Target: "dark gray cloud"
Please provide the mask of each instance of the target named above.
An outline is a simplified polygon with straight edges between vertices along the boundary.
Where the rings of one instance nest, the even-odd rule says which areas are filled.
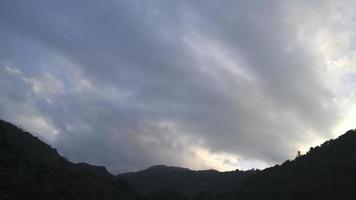
[[[315,3],[314,8],[326,8],[311,12],[301,13],[306,4],[280,1],[208,1],[116,1],[15,1],[5,0],[0,3],[0,35],[2,42],[0,50],[0,116],[33,131],[56,147],[66,156],[75,161],[84,161],[106,165],[113,172],[139,169],[160,163],[198,168],[216,167],[220,169],[261,167],[282,161],[294,155],[297,150],[329,137],[340,120],[340,99],[335,100],[335,95],[339,89],[336,84],[327,84],[330,73],[325,70],[326,51],[318,50],[319,44],[311,39],[326,38],[314,33],[313,23],[322,24],[322,19],[333,5],[322,2]],[[333,24],[329,22],[328,36],[335,34]],[[314,21],[308,23],[298,18],[302,16]],[[310,33],[310,39],[303,39],[305,32]],[[333,11],[334,17],[340,14]],[[336,46],[336,42],[329,44]]]

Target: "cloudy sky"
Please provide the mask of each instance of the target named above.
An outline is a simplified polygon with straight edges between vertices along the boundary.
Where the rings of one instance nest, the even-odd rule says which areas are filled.
[[[262,1],[254,0],[178,0],[174,1],[158,0],[105,0],[101,1],[87,0],[1,0],[0,8],[0,118],[19,125],[58,149],[60,153],[73,161],[83,161],[106,166],[113,173],[143,169],[155,164],[165,164],[200,169],[214,168],[220,170],[262,168],[294,158],[298,150],[305,152],[312,146],[339,135],[356,125],[356,3],[352,0],[331,1],[303,0],[299,1],[277,0]]]

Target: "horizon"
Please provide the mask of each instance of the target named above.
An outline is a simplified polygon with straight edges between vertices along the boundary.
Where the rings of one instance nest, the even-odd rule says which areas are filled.
[[[59,155],[63,157],[69,161],[76,164],[82,163],[97,167],[104,167],[108,172],[109,173],[115,176],[125,174],[141,172],[155,167],[177,168],[192,171],[198,172],[201,171],[215,171],[219,173],[230,172],[239,171],[244,172],[254,170],[258,170],[262,171],[268,168],[279,166],[286,162],[287,161],[291,161],[295,160],[298,156],[302,156],[307,155],[308,152],[296,152],[298,153],[302,153],[293,158],[289,158],[280,163],[276,163],[270,166],[268,166],[264,168],[254,168],[254,167],[247,169],[239,169],[221,170],[212,168],[200,169],[196,169],[183,166],[168,165],[163,163],[157,163],[153,165],[145,167],[141,169],[134,169],[129,171],[113,172],[109,170],[108,170],[107,166],[103,165],[97,165],[92,163],[88,163],[83,161],[73,161],[67,158],[59,152],[57,151]],[[338,139],[338,137],[343,135],[350,131],[356,131],[356,128],[355,128],[347,130],[345,133],[340,134],[337,138],[330,138],[327,140],[315,146],[311,146],[310,148],[314,148],[319,147],[326,142],[333,140]],[[40,138],[38,138],[30,132],[23,128],[11,122],[4,121],[4,122],[9,123],[26,132],[27,132],[41,141],[53,148],[52,146],[45,141]]]
[[[21,1],[2,0],[0,4],[0,37],[2,42],[0,50],[0,118],[24,129],[58,150],[65,157],[74,162],[84,162],[105,167],[112,173],[142,170],[161,162],[168,166],[178,166],[194,170],[214,169],[220,171],[263,169],[294,158],[298,151],[305,153],[312,147],[355,128],[356,114],[356,14],[356,2],[351,0],[341,1],[285,1],[281,0],[263,1],[226,1],[220,2],[201,0],[192,2],[188,0],[167,2],[163,0],[105,1]]]

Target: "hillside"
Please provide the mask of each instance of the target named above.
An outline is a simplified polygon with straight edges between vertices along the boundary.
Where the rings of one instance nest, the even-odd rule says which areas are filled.
[[[334,140],[330,140],[319,146],[313,148],[305,155],[300,155],[292,161],[288,160],[282,164],[260,171],[242,171],[220,172],[212,170],[202,171],[194,171],[182,168],[162,166],[155,166],[142,171],[122,174],[117,177],[125,178],[133,187],[142,192],[148,194],[151,192],[164,191],[177,191],[195,199],[242,199],[246,200],[277,199],[356,199],[356,130],[351,130]]]
[[[9,123],[0,120],[0,200],[51,199],[55,200],[68,199],[79,200],[84,199],[125,200],[235,200],[301,199],[312,200],[321,199],[325,200],[338,199],[348,200],[356,199],[356,131],[351,130],[334,140],[330,140],[315,148],[311,148],[307,154],[299,156],[293,160],[261,171],[257,170],[221,172],[213,170],[206,170],[196,171],[178,167],[172,167],[161,165],[151,167],[142,171],[121,174],[114,176],[107,172],[105,167],[95,166],[85,163],[73,163],[58,154],[57,151],[37,138]]]
[[[0,200],[21,199],[21,200],[32,199],[45,199],[72,200],[102,199],[106,200],[117,199],[137,199],[138,195],[121,179],[117,179],[107,172],[105,168],[82,163],[75,164],[70,162],[58,154],[56,150],[30,134],[0,119]]]
[[[330,199],[356,199],[356,130],[351,130],[334,140],[330,140],[319,146],[311,149],[306,155],[299,156],[293,161],[286,161],[282,165],[266,169],[248,179],[241,189],[239,196],[243,199],[321,199],[325,200]]]

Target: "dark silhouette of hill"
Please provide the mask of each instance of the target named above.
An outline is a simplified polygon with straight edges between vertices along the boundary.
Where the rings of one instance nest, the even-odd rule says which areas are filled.
[[[178,167],[170,167],[162,165],[154,166],[142,171],[121,174],[116,176],[111,175],[104,167],[81,163],[73,163],[58,154],[56,150],[30,134],[5,121],[0,120],[0,200],[31,199],[60,200],[64,199],[75,200],[87,199],[120,200],[250,200],[300,199],[307,200],[321,199],[325,200],[338,199],[348,200],[356,199],[356,130],[351,130],[334,140],[330,140],[315,148],[310,148],[309,152],[304,155],[299,155],[293,160],[261,171],[259,170],[221,172],[214,170],[206,170],[196,171]]]
[[[330,140],[319,146],[310,149],[306,155],[299,155],[292,161],[288,160],[282,164],[260,171],[244,171],[221,172],[212,170],[202,171],[192,171],[188,169],[163,166],[155,166],[139,172],[121,174],[118,177],[126,178],[133,187],[142,192],[148,194],[153,191],[153,193],[160,193],[156,191],[176,191],[194,199],[241,199],[245,200],[282,199],[304,199],[308,200],[319,199],[356,199],[356,130],[351,130],[334,140]]]
[[[128,200],[133,199],[142,199],[138,194],[134,192],[124,180],[116,178],[106,171],[105,167],[94,166],[84,163],[73,164],[58,154],[56,150],[30,134],[0,119],[0,200],[7,200],[48,199],[53,200],[73,199],[74,200],[103,199],[107,200],[118,199]]]
[[[327,200],[344,199],[356,199],[356,130],[351,130],[334,140],[330,140],[315,148],[310,148],[309,152],[305,155],[298,156],[294,161],[285,161],[282,165],[269,168],[264,170],[248,179],[241,188],[239,195],[240,199],[246,199],[250,200],[255,199],[288,199],[292,200],[297,199],[304,199],[308,200],[319,199]]]
[[[116,177],[125,178],[135,189],[145,194],[155,193],[161,191],[173,191],[181,193],[189,197],[193,197],[198,195],[201,193],[206,193],[213,194],[216,196],[224,196],[227,194],[231,194],[235,193],[236,189],[240,187],[242,182],[249,176],[258,172],[253,170],[247,171],[238,171],[240,170],[225,172],[221,172],[214,170],[201,170],[197,171],[184,168],[161,165],[157,165],[141,171],[121,174]]]

